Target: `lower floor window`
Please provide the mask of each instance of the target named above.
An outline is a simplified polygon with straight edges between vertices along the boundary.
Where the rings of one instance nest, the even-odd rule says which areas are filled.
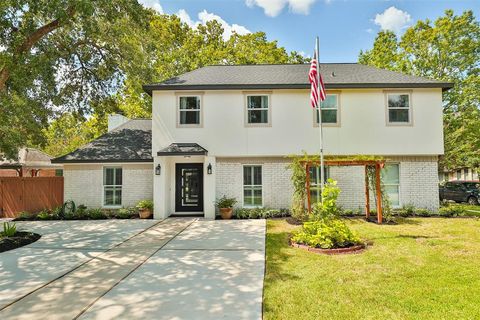
[[[104,206],[120,206],[122,203],[122,168],[116,167],[114,168],[104,168]]]
[[[258,166],[243,166],[243,205],[246,207],[259,207],[263,205],[262,192],[262,167],[257,165]]]
[[[309,168],[310,193],[311,204],[318,203],[316,202],[321,202],[321,195],[320,170],[321,172],[320,166],[315,166],[317,167],[311,167]],[[324,166],[324,172],[323,179],[325,183],[328,178],[329,178],[329,172],[328,167]]]
[[[382,172],[382,177],[383,183],[385,187],[385,191],[387,194],[392,205],[393,206],[400,206],[399,195],[400,180],[399,177],[399,164],[386,164]]]

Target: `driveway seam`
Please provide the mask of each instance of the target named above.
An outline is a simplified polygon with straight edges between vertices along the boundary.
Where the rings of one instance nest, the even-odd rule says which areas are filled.
[[[198,220],[194,219],[188,225],[183,228],[156,250],[139,264],[131,270],[123,277],[101,295],[95,299],[83,309],[82,310],[78,315],[73,318],[74,320],[77,319],[85,313],[91,307],[99,300],[114,288],[127,278],[134,272],[144,264],[164,247],[173,240],[180,234],[183,232],[195,222]]]
[[[98,258],[98,255],[85,261],[74,268],[46,283],[38,287],[24,295],[18,298],[4,306],[0,308],[0,312],[1,311],[9,307],[36,292],[71,273],[93,260]],[[124,243],[130,240],[134,237],[141,234],[146,231],[166,221],[166,219],[164,219],[133,235],[127,239],[119,243],[113,247],[101,252],[101,253],[105,253],[110,251]]]

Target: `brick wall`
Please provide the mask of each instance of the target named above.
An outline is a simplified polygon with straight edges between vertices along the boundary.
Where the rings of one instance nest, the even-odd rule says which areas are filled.
[[[64,168],[64,200],[74,200],[77,206],[82,204],[88,207],[93,208],[101,207],[103,198],[103,165],[90,164],[86,165],[66,165]],[[127,164],[120,165],[123,169],[122,202],[122,206],[127,207],[136,205],[137,202],[144,199],[153,199],[153,164]]]
[[[224,195],[237,198],[239,207],[242,205],[243,181],[243,164],[261,164],[263,175],[263,190],[264,206],[274,208],[290,208],[293,189],[290,180],[291,175],[290,170],[286,169],[289,160],[282,158],[218,158],[216,168],[216,196],[220,197]],[[430,210],[437,210],[439,205],[438,198],[438,170],[436,157],[392,157],[388,159],[393,163],[400,163],[400,205],[412,204],[417,207],[426,208]],[[346,209],[363,209],[365,204],[364,193],[364,186],[365,180],[364,167],[354,166],[352,167],[331,167],[329,171],[330,177],[337,181],[341,191],[339,198],[339,204]],[[372,210],[375,206],[372,193],[371,204]]]

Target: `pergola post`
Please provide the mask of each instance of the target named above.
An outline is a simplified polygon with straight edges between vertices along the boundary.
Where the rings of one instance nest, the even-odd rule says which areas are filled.
[[[366,219],[368,220],[370,216],[370,201],[369,186],[368,167],[369,166],[365,165],[365,198],[366,196],[365,209]]]
[[[310,163],[308,162],[307,161],[305,171],[306,169],[306,183],[307,201],[307,206],[308,212],[310,215],[311,211],[311,202],[310,183]]]
[[[383,217],[382,206],[382,199],[381,182],[380,171],[381,167],[379,163],[376,163],[375,166],[376,186],[377,209],[377,220],[378,224],[382,224]]]

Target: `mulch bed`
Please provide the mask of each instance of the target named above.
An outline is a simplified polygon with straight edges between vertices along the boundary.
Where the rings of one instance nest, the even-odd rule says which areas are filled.
[[[314,248],[303,244],[299,244],[291,241],[290,245],[295,248],[299,248],[307,251],[319,254],[333,255],[342,254],[352,254],[359,253],[363,252],[366,248],[366,245],[362,244],[361,245],[357,245],[345,248],[328,249]]]
[[[29,232],[16,232],[15,236],[13,237],[4,237],[0,238],[0,252],[3,252],[21,247],[27,245],[36,241],[40,239],[41,235],[35,233]]]

